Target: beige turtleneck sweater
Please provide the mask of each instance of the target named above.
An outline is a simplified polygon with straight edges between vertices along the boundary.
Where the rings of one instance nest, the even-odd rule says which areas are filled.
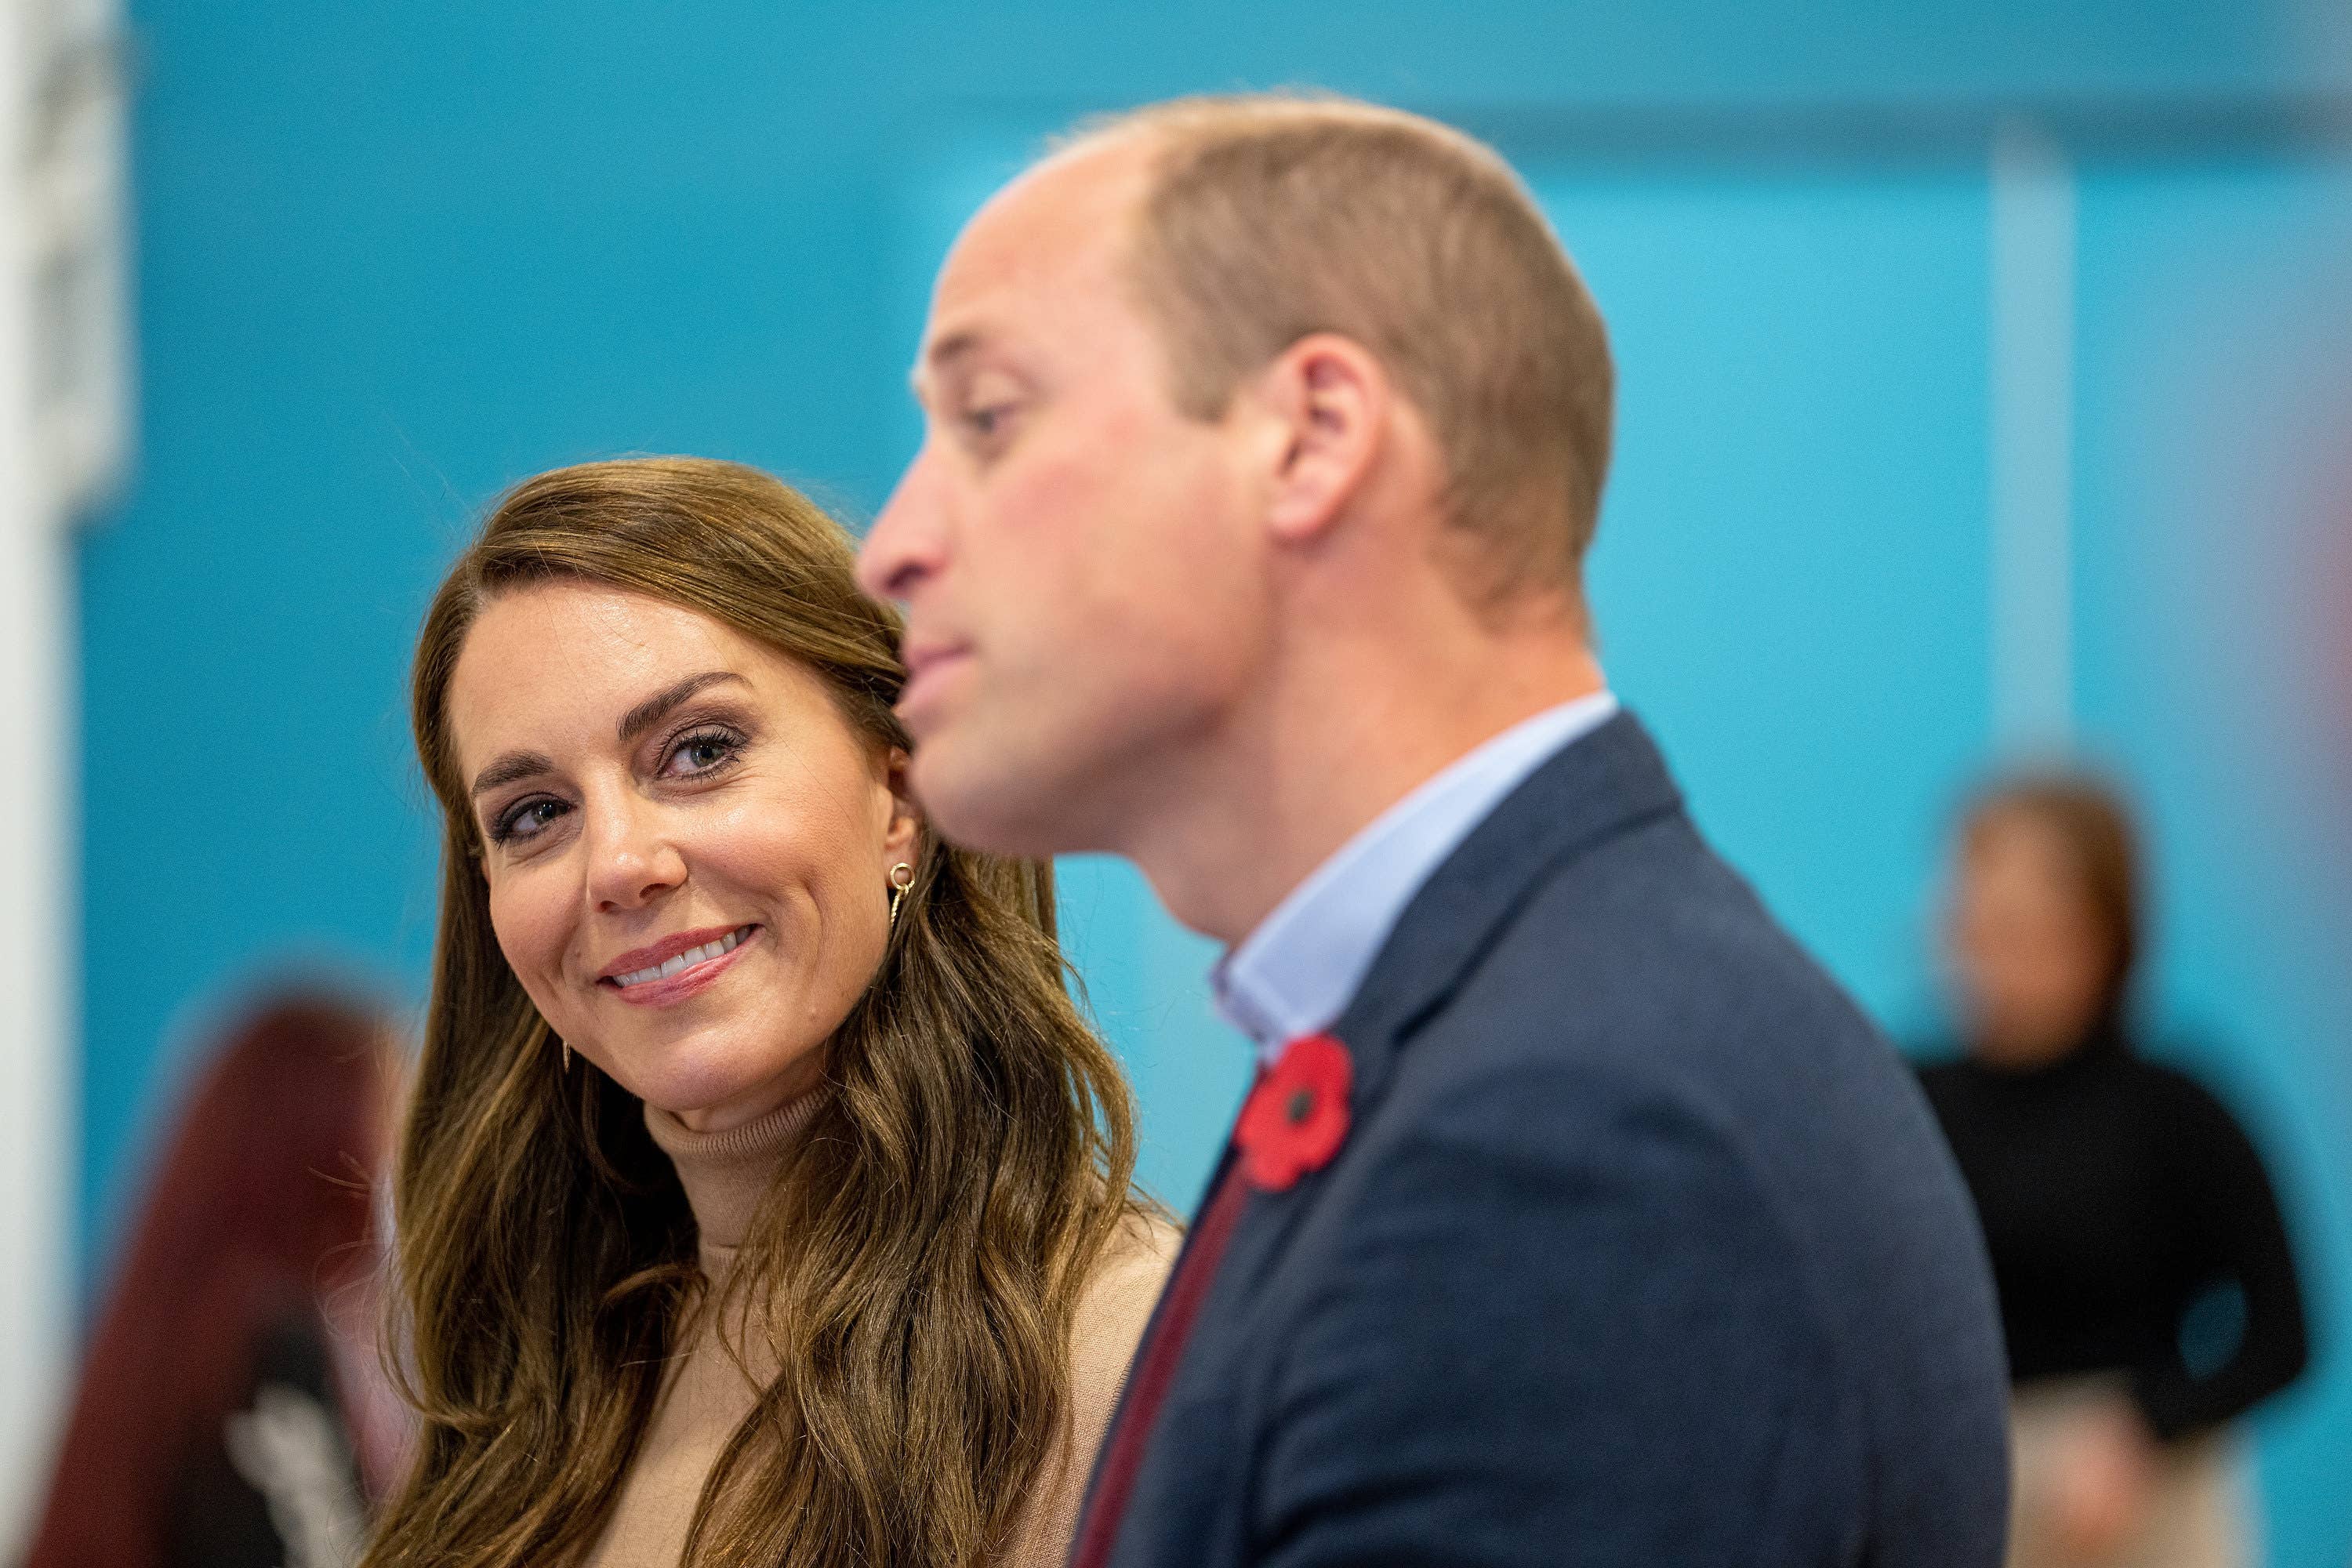
[[[1178,1248],[1177,1232],[1162,1222],[1137,1220],[1126,1226],[1106,1252],[1077,1306],[1071,1342],[1071,1397],[1061,1444],[1035,1481],[1000,1568],[1062,1568],[1087,1480],[1135,1350]],[[747,1373],[719,1338],[716,1313],[702,1311],[667,1372],[653,1419],[625,1477],[611,1516],[588,1561],[589,1568],[676,1568],[703,1485],[730,1435],[750,1414],[758,1393],[756,1359]],[[758,1205],[790,1144],[815,1114],[817,1097],[799,1099],[740,1129],[712,1135],[692,1131],[668,1113],[647,1107],[647,1129],[674,1163],[697,1220],[702,1266],[714,1286],[723,1281]]]

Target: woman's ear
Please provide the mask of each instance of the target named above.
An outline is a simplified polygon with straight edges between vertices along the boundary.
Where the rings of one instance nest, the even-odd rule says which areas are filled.
[[[913,797],[908,779],[911,758],[904,748],[890,747],[885,756],[885,780],[890,795],[891,807],[883,842],[883,851],[890,863],[915,860],[922,825],[922,815]]]

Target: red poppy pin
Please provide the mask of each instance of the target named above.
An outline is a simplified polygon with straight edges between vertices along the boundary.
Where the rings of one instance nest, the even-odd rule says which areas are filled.
[[[1344,1043],[1328,1035],[1317,1034],[1293,1038],[1254,1089],[1237,1121],[1234,1136],[1245,1177],[1263,1191],[1286,1191],[1303,1174],[1328,1165],[1341,1145],[1349,1130],[1352,1059]]]

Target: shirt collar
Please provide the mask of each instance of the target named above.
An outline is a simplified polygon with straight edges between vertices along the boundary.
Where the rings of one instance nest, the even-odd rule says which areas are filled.
[[[1605,689],[1547,710],[1495,736],[1426,781],[1362,829],[1318,868],[1212,970],[1212,991],[1220,1015],[1256,1043],[1262,1059],[1269,1062],[1292,1037],[1328,1028],[1342,1012],[1412,896],[1479,822],[1547,759],[1607,721],[1620,705]]]

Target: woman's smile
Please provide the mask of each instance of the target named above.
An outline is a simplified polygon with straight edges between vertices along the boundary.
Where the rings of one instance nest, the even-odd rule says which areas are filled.
[[[677,933],[658,942],[628,951],[605,966],[594,984],[614,992],[620,999],[637,1005],[666,1005],[702,993],[733,964],[737,956],[765,930],[756,922],[739,926],[707,928]]]

